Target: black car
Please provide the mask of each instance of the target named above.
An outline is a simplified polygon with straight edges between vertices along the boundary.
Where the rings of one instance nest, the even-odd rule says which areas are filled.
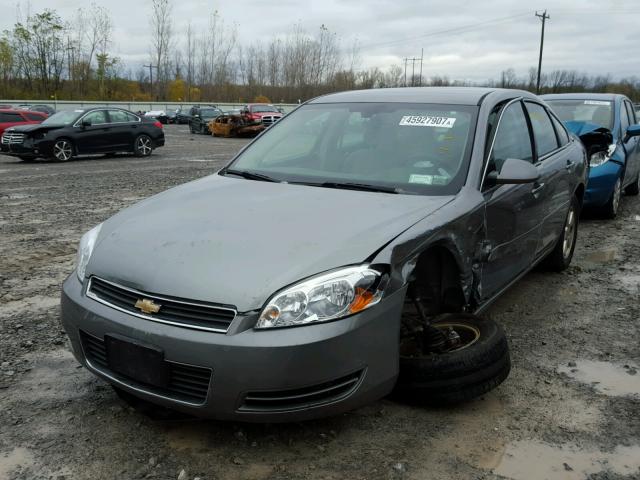
[[[217,107],[196,107],[192,108],[192,117],[189,123],[191,133],[210,134],[208,123],[224,113],[224,112]]]
[[[164,134],[161,123],[154,119],[142,117],[125,110],[114,108],[94,108],[59,112],[46,119],[41,124],[10,127],[5,131],[0,141],[1,153],[18,157],[26,161],[41,157],[54,159],[60,161],[66,161],[78,155],[99,154],[110,154],[120,152],[130,152],[140,156],[149,156],[155,148],[165,145]]]

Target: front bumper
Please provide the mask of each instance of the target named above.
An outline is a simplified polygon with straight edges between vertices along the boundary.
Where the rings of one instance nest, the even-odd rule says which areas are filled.
[[[623,168],[621,164],[610,160],[599,166],[590,168],[588,181],[584,199],[584,207],[602,207],[608,202],[612,195],[617,179],[621,177]]]
[[[205,332],[146,320],[113,309],[86,296],[82,285],[74,273],[64,282],[62,297],[62,321],[78,361],[96,375],[137,396],[152,402],[199,416],[218,419],[261,422],[296,421],[339,414],[387,395],[394,386],[398,371],[398,345],[400,318],[405,293],[404,289],[397,291],[369,310],[342,320],[310,326],[258,331],[251,329],[225,334]],[[116,374],[92,361],[85,353],[86,347],[81,340],[81,333],[101,340],[106,335],[123,337],[161,348],[167,361],[210,369],[212,373],[205,399],[201,404],[188,403],[169,395],[159,394],[153,388]],[[327,386],[356,375],[351,388],[334,397],[326,396]],[[246,399],[255,397],[280,398],[289,394],[304,401],[284,402],[262,403],[257,407]],[[233,322],[243,322],[244,318],[239,314]]]
[[[26,146],[22,144],[0,144],[0,152],[7,155],[18,156],[31,157],[35,158],[41,155],[39,151],[30,146]]]

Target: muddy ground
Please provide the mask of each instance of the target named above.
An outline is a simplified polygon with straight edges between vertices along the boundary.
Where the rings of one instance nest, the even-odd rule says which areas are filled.
[[[488,313],[505,327],[511,344],[513,369],[506,383],[473,403],[443,409],[411,407],[386,399],[354,412],[326,420],[284,425],[250,425],[197,420],[157,421],[129,409],[107,385],[79,367],[68,350],[59,319],[59,294],[62,281],[72,271],[77,243],[82,233],[122,208],[169,187],[212,173],[246,142],[189,135],[185,126],[168,126],[167,146],[146,160],[128,157],[31,164],[0,156],[0,480],[9,479],[305,479],[495,479],[607,479],[640,478],[640,198],[625,197],[619,218],[614,221],[587,219],[582,222],[574,265],[562,275],[536,271],[523,278]]]

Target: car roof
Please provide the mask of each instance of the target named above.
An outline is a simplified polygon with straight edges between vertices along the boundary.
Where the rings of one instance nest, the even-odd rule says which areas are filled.
[[[403,88],[385,88],[349,91],[325,95],[308,102],[311,103],[344,103],[370,102],[393,103],[426,103],[468,105],[478,105],[488,95],[492,93],[508,92],[529,98],[536,98],[530,92],[506,89],[479,87],[407,87]]]
[[[569,100],[573,99],[578,100],[592,99],[593,100],[601,100],[614,101],[618,98],[626,98],[625,96],[620,94],[606,93],[589,93],[586,92],[582,93],[574,93],[554,94],[550,94],[540,95],[543,100],[565,99]]]

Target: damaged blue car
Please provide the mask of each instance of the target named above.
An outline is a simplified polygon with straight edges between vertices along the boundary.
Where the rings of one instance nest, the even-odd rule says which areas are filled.
[[[598,212],[608,218],[614,218],[618,212],[623,191],[627,195],[638,195],[640,191],[640,158],[639,145],[640,127],[637,123],[636,113],[630,100],[624,95],[612,94],[571,93],[573,94],[551,94],[542,96],[569,130],[580,138],[585,145],[589,158],[590,170],[588,184],[584,199],[584,207]]]

